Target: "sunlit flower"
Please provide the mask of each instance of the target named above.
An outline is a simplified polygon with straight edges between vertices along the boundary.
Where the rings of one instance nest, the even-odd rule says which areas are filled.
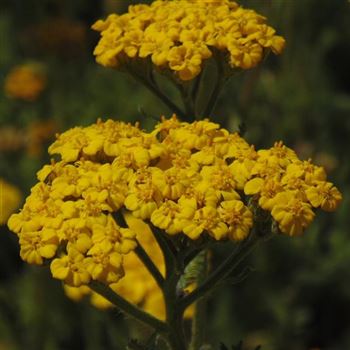
[[[271,214],[278,223],[279,227],[282,232],[291,236],[297,236],[302,234],[304,230],[313,220],[315,215],[310,204],[304,202],[299,198],[292,192],[282,192],[277,195],[276,202],[272,209]]]
[[[329,211],[336,210],[341,200],[341,194],[327,179],[323,168],[315,166],[309,161],[300,161],[294,151],[279,142],[269,149],[256,150],[237,134],[233,134],[208,120],[196,121],[192,123],[181,122],[173,115],[169,120],[163,118],[151,133],[140,130],[139,125],[132,125],[110,120],[102,121],[87,127],[74,128],[61,134],[49,148],[50,154],[57,154],[61,159],[53,160],[37,173],[38,183],[34,185],[21,211],[11,216],[8,222],[9,228],[16,233],[19,239],[21,258],[31,264],[50,263],[52,276],[63,281],[70,288],[84,287],[94,280],[105,284],[125,295],[130,294],[131,301],[158,315],[164,315],[164,306],[158,292],[147,294],[143,283],[149,283],[149,277],[142,277],[135,269],[142,265],[133,252],[137,245],[135,238],[147,247],[148,241],[154,239],[148,225],[151,224],[165,235],[185,237],[189,241],[242,241],[248,236],[255,225],[271,225],[276,222],[281,232],[289,236],[301,235],[314,219],[313,207]],[[110,304],[93,293],[93,302],[100,305]],[[135,279],[132,291],[127,284],[128,278]],[[152,247],[149,253],[151,257],[159,251]],[[134,230],[133,220],[142,225]],[[126,217],[130,227],[125,226],[122,217]],[[162,303],[158,310],[154,310],[157,302]]]
[[[149,56],[153,64],[161,70],[168,70],[172,72],[184,81],[191,80],[200,74],[203,68],[203,63],[212,57],[218,51],[223,53],[222,58],[227,57],[227,62],[221,62],[233,68],[249,69],[257,65],[269,50],[276,54],[282,53],[286,41],[281,36],[275,35],[275,30],[266,24],[266,19],[252,10],[242,8],[232,1],[195,1],[189,0],[167,1],[158,0],[148,5],[137,5],[129,6],[128,13],[122,15],[110,14],[105,21],[99,20],[91,27],[101,33],[101,38],[94,51],[97,62],[104,66],[117,68],[127,64],[131,61],[142,63]]]

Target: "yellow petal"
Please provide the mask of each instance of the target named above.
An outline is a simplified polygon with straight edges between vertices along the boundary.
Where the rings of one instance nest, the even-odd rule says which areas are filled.
[[[264,183],[264,180],[260,178],[254,178],[246,183],[244,187],[244,193],[248,195],[252,195],[256,194],[260,192]]]

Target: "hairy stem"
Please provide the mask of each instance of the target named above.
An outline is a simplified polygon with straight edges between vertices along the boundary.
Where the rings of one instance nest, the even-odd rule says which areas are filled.
[[[170,273],[170,274],[166,282],[167,282],[163,291],[164,295],[166,310],[166,322],[170,330],[171,330],[168,337],[168,341],[170,346],[172,350],[184,350],[187,348],[186,343],[183,326],[183,311],[177,305],[178,301],[177,288],[176,288],[179,281],[181,275],[175,270]]]
[[[143,311],[139,308],[126,300],[116,293],[109,287],[102,283],[97,281],[93,281],[88,285],[93,291],[101,295],[126,314],[156,330],[163,335],[167,335],[169,330],[166,324],[153,316]]]
[[[164,286],[164,278],[152,260],[139,242],[137,240],[137,246],[134,251],[139,258],[150,273],[153,277],[161,290]]]

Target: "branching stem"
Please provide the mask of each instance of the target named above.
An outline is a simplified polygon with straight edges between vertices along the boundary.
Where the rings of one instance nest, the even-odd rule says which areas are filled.
[[[258,236],[254,236],[249,238],[244,242],[239,250],[234,252],[230,255],[227,258],[201,285],[188,295],[180,301],[179,306],[182,309],[186,309],[190,305],[199,299],[203,297],[213,290],[219,283],[231,273],[233,269],[237,267],[240,262],[255,248],[259,240]]]
[[[138,73],[131,68],[130,67],[126,67],[127,72],[135,79],[141,83],[147,88],[155,95],[166,105],[167,105],[170,110],[175,113],[181,118],[186,118],[186,113],[171,100],[164,94],[162,93],[157,84],[156,84],[154,78],[153,81],[152,81],[146,77]]]
[[[161,290],[164,288],[164,278],[155,264],[139,242],[137,240],[137,246],[134,251],[139,258],[153,277]]]
[[[88,285],[93,291],[101,295],[117,307],[126,314],[147,325],[158,331],[160,334],[165,335],[170,331],[166,324],[162,321],[143,311],[136,306],[132,304],[116,293],[109,287],[102,283],[97,281],[93,281]]]

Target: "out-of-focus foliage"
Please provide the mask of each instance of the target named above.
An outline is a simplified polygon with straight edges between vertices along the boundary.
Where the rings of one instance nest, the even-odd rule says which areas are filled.
[[[285,0],[241,0],[240,5],[253,8],[268,17],[270,23],[288,40],[284,53],[277,57],[269,56],[260,68],[240,74],[228,84],[215,109],[216,119],[231,130],[240,129],[248,140],[259,148],[266,148],[281,139],[304,159],[311,157],[317,163],[326,167],[330,178],[343,193],[344,199],[340,209],[333,215],[319,213],[318,217],[302,238],[275,237],[257,249],[248,260],[253,272],[242,282],[223,289],[211,299],[209,306],[207,340],[219,349],[221,344],[237,344],[241,338],[246,349],[254,349],[261,344],[263,349],[290,350],[315,349],[350,349],[350,257],[349,223],[350,164],[347,160],[350,147],[350,79],[348,65],[350,57],[350,3],[346,0],[306,0],[302,2]],[[134,121],[139,120],[144,128],[150,127],[161,114],[170,115],[169,110],[140,86],[123,74],[98,66],[91,55],[99,37],[88,26],[112,11],[124,11],[131,1],[57,0],[2,0],[0,7],[0,177],[17,186],[25,197],[35,181],[35,172],[48,160],[47,145],[53,141],[54,134],[76,125],[87,125],[101,117]],[[17,239],[4,226],[0,227],[0,349],[125,349],[127,332],[132,338],[146,331],[139,327],[128,327],[118,311],[97,311],[87,303],[75,304],[66,298],[60,284],[50,279],[47,269],[24,267],[19,260]],[[46,87],[35,101],[23,101],[6,95],[3,88],[7,74],[16,66],[28,63],[41,65],[46,73]],[[178,97],[166,84],[164,89]],[[220,255],[213,253],[213,265]],[[237,275],[245,268],[242,264]]]

